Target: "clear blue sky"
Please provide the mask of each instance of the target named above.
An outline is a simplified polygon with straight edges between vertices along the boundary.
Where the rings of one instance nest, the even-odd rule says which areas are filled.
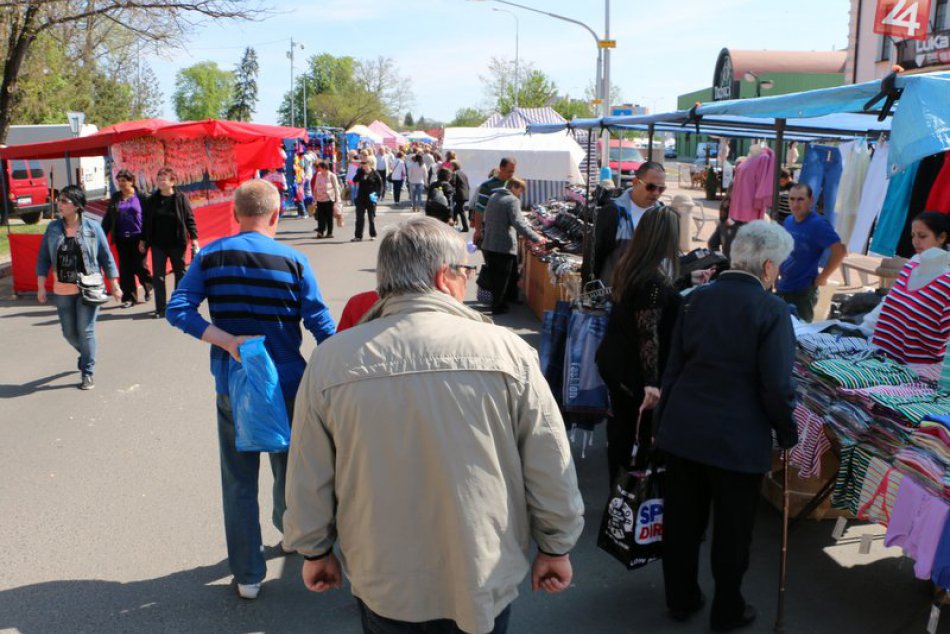
[[[508,14],[492,11],[493,6],[517,13],[520,23],[520,57],[553,78],[561,93],[580,98],[594,77],[596,53],[593,37],[578,26],[490,1],[452,0],[320,0],[305,2],[271,2],[278,12],[261,22],[217,22],[198,27],[183,49],[149,59],[165,95],[165,118],[175,119],[171,101],[176,70],[207,59],[231,70],[238,61],[245,45],[253,45],[260,58],[260,99],[254,121],[276,123],[276,110],[290,83],[290,66],[286,54],[291,36],[305,46],[296,64],[299,73],[304,57],[325,52],[362,58],[391,56],[412,84],[415,99],[412,114],[448,121],[459,108],[486,104],[481,79],[492,56],[514,58],[514,19]],[[850,3],[846,0],[669,0],[665,3],[640,0],[611,0],[611,36],[618,44],[612,55],[612,80],[627,102],[637,102],[660,111],[674,109],[677,95],[710,86],[718,52],[723,48],[820,51],[846,48]],[[603,0],[523,0],[519,3],[580,20],[602,35],[605,29]]]

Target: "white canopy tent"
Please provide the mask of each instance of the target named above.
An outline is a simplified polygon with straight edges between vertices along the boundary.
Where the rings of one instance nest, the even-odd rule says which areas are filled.
[[[568,132],[540,135],[526,135],[523,129],[477,127],[479,128],[446,128],[442,149],[455,151],[462,166],[473,180],[477,180],[498,166],[500,159],[506,156],[515,158],[518,162],[517,175],[524,179],[563,181],[577,184],[584,182],[578,165],[585,155],[584,151]]]
[[[523,202],[527,205],[538,203],[560,195],[565,185],[569,183],[582,184],[583,180],[580,165],[586,153],[567,131],[553,134],[526,135],[523,129],[515,128],[446,128],[442,149],[455,151],[461,165],[468,175],[473,187],[487,178],[492,169],[497,168],[502,157],[511,157],[517,161],[517,176],[527,181],[528,186]]]

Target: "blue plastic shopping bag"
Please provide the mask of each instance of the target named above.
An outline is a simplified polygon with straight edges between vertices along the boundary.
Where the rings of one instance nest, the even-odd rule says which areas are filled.
[[[246,340],[239,347],[242,362],[238,363],[232,357],[229,369],[229,393],[235,425],[237,451],[250,452],[286,452],[289,446],[290,432],[289,419],[276,367],[264,346],[264,337]]]

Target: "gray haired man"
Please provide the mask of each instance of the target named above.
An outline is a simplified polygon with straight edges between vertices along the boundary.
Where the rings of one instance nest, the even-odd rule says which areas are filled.
[[[304,554],[303,582],[317,593],[341,586],[341,570],[333,549],[336,541],[367,632],[506,632],[509,607],[528,568],[530,540],[539,544],[532,571],[532,588],[558,593],[569,586],[573,573],[568,555],[583,528],[583,506],[561,415],[541,373],[535,352],[520,338],[460,303],[475,267],[467,263],[466,245],[453,229],[431,218],[416,218],[397,225],[381,242],[377,266],[379,301],[358,326],[333,336],[310,361],[296,403],[288,472],[284,546]]]

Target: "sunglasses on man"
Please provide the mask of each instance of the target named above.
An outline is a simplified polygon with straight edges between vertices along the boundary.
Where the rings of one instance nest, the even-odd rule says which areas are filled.
[[[649,192],[657,192],[661,194],[667,190],[667,186],[659,185],[652,183],[644,183],[645,189]]]

